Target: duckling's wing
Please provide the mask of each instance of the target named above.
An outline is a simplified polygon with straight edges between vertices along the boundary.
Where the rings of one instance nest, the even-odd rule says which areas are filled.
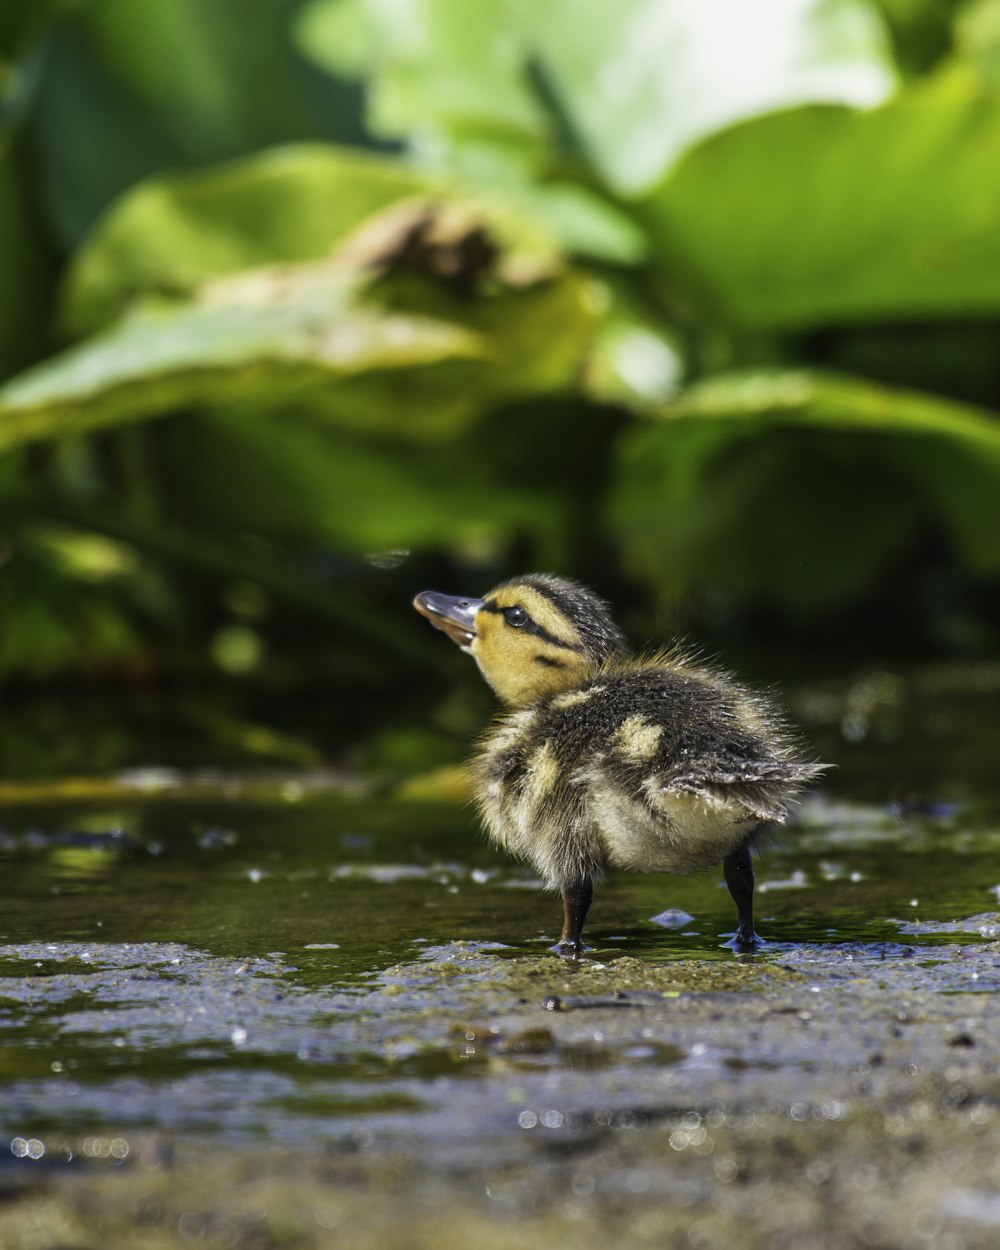
[[[788,804],[803,786],[823,772],[822,765],[779,759],[741,759],[737,761],[725,758],[712,761],[701,760],[697,766],[684,766],[668,769],[660,778],[661,793],[696,797],[711,805],[741,809],[761,820],[783,822],[787,815]]]

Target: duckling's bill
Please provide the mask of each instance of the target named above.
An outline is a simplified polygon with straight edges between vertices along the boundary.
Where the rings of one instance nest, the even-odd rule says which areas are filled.
[[[484,603],[482,599],[452,596],[429,590],[420,592],[413,600],[413,607],[429,620],[432,625],[443,632],[464,651],[468,651],[476,637],[475,620]]]

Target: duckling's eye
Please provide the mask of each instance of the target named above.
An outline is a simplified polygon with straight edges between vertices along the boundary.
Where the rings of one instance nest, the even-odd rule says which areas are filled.
[[[504,610],[504,615],[508,624],[516,628],[522,627],[528,622],[529,618],[527,612],[521,607],[515,606]]]

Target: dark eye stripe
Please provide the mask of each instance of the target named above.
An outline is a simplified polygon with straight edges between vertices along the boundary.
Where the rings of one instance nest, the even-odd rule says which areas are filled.
[[[526,614],[527,619],[524,624],[518,627],[521,631],[531,633],[551,645],[575,652],[582,652],[583,648],[577,645],[568,643],[556,637],[533,620],[530,615]],[[502,615],[508,608],[499,606],[495,600],[486,600],[480,610]]]

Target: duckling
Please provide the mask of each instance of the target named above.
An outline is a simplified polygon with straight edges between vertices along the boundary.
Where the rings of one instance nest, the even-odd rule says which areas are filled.
[[[781,717],[769,700],[676,649],[631,656],[604,600],[583,585],[548,574],[530,574],[505,581],[479,599],[422,591],[413,606],[471,657],[504,706],[480,742],[470,767],[477,804],[489,836],[499,846],[534,865],[548,885],[562,892],[563,926],[556,952],[576,956],[583,950],[583,931],[596,883],[609,868],[685,875],[720,862],[739,918],[730,946],[739,953],[752,953],[761,946],[753,920],[754,874],[750,852],[765,824],[783,822],[796,791],[823,771],[822,765],[801,759]]]

